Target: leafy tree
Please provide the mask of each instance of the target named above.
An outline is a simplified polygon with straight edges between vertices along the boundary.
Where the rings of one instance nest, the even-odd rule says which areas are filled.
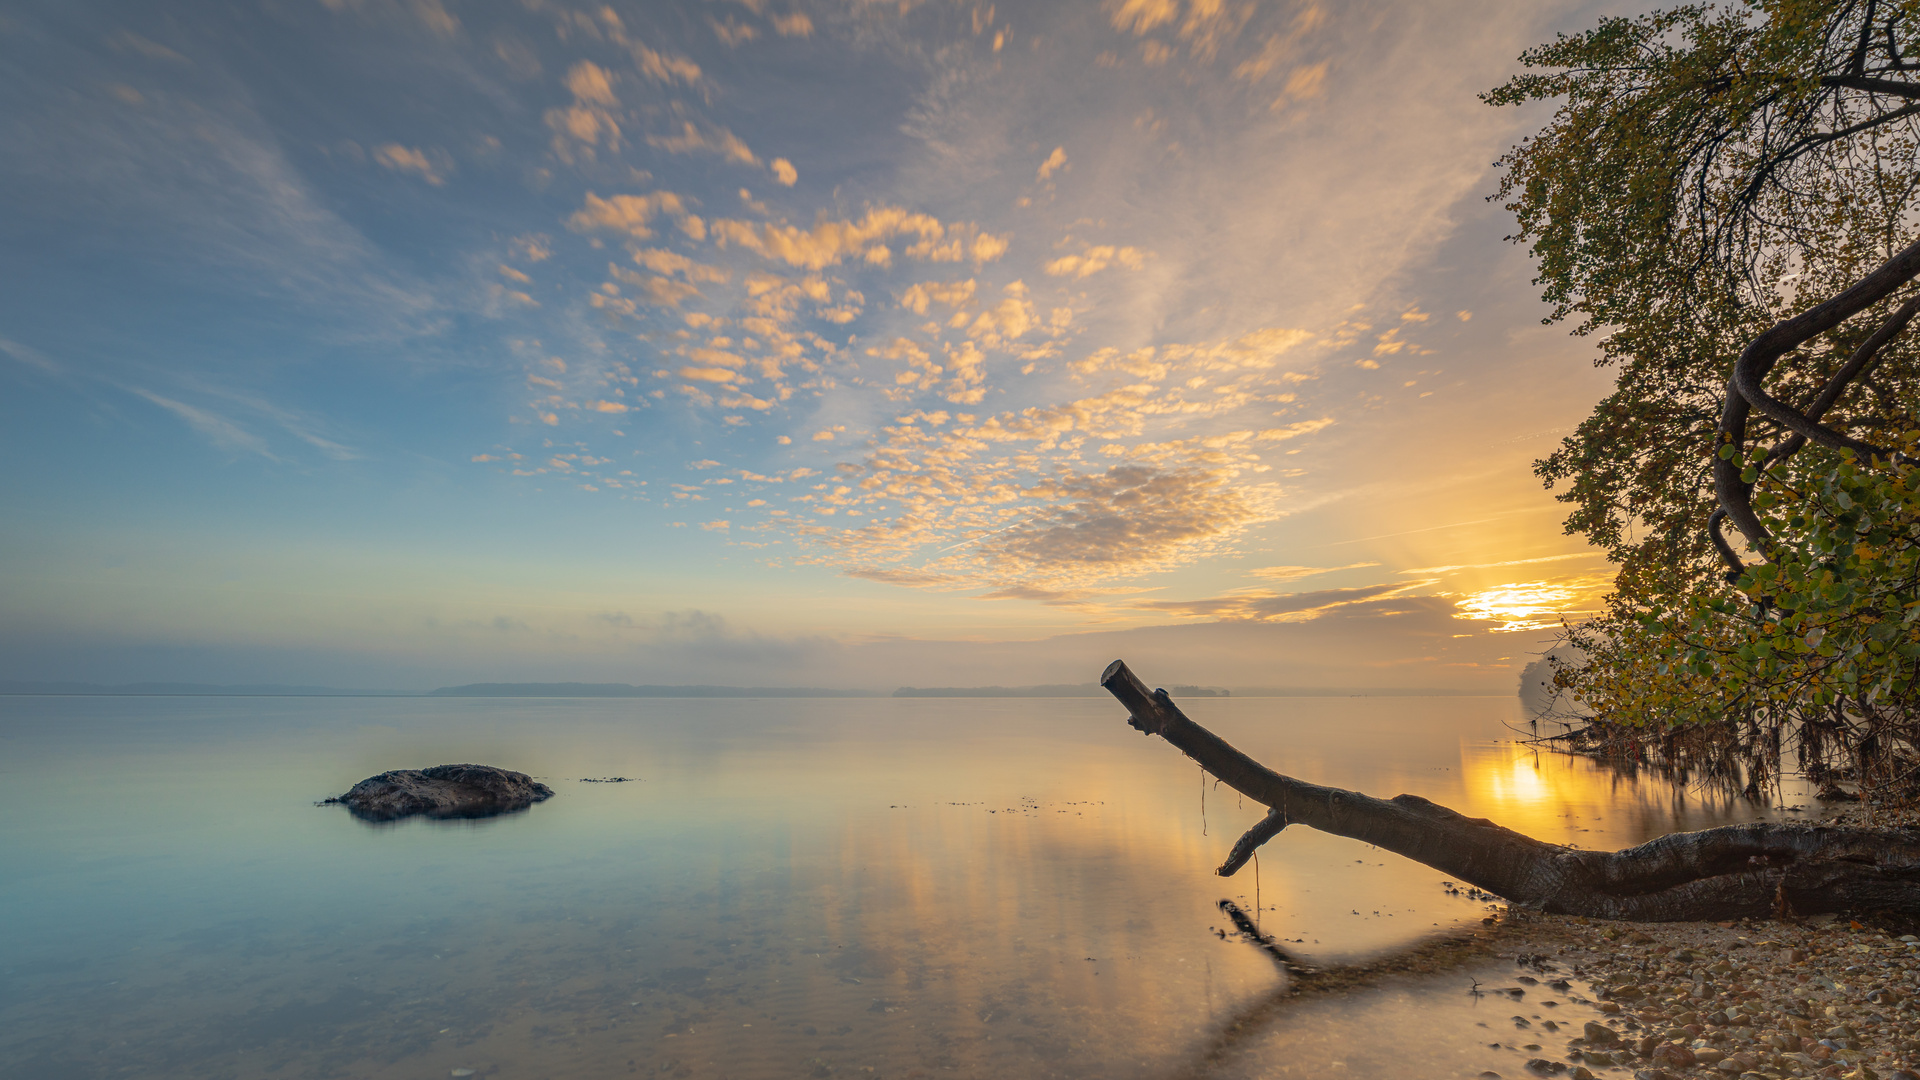
[[[1751,0],[1614,19],[1522,54],[1528,71],[1484,96],[1491,104],[1559,103],[1547,127],[1505,155],[1501,191],[1537,261],[1551,316],[1598,340],[1600,363],[1618,368],[1616,388],[1536,471],[1572,508],[1566,528],[1605,548],[1620,568],[1604,617],[1569,631],[1589,660],[1556,676],[1596,711],[1601,731],[1616,738],[1659,732],[1669,746],[1683,734],[1719,749],[1777,749],[1783,732],[1799,737],[1816,772],[1838,754],[1858,768],[1881,767],[1915,743],[1920,596],[1910,549],[1920,536],[1910,452],[1920,406],[1920,350],[1903,332],[1919,305],[1909,284],[1920,268],[1920,60],[1920,0]]]

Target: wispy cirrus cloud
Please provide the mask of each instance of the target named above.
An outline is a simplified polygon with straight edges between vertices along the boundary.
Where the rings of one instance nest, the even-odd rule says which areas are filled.
[[[1381,563],[1370,561],[1332,567],[1289,566],[1275,566],[1252,569],[1245,572],[1249,575],[1277,583],[1284,583],[1302,579],[1306,577],[1354,569],[1377,567]]]
[[[138,387],[127,387],[130,392],[171,413],[218,446],[228,449],[250,452],[272,460],[279,460],[271,451],[266,441],[227,417]]]
[[[1478,563],[1444,565],[1396,571],[1401,574],[1420,575],[1444,574],[1464,570],[1497,568],[1574,560],[1605,561],[1604,553],[1597,551],[1585,551],[1558,555]]]
[[[1434,580],[1407,583],[1395,583],[1290,593],[1276,593],[1264,590],[1236,590],[1222,596],[1196,600],[1147,600],[1135,602],[1133,606],[1146,610],[1182,615],[1187,617],[1251,621],[1306,621],[1361,604],[1412,595],[1415,590],[1433,585]]]

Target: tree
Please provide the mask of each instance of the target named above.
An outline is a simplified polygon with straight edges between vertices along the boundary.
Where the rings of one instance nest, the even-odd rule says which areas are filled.
[[[1613,20],[1522,54],[1529,71],[1484,97],[1496,106],[1558,100],[1549,125],[1506,155],[1500,192],[1520,223],[1514,239],[1532,247],[1551,315],[1599,341],[1599,362],[1619,369],[1617,388],[1536,472],[1573,507],[1566,528],[1605,548],[1620,568],[1604,617],[1569,631],[1588,661],[1555,677],[1595,711],[1600,736],[1745,751],[1763,771],[1784,734],[1799,738],[1813,768],[1844,759],[1858,770],[1909,771],[1920,675],[1920,584],[1914,575],[1920,518],[1909,452],[1920,437],[1920,352],[1904,331],[1919,305],[1910,286],[1920,261],[1920,60],[1909,58],[1920,34],[1920,0],[1752,0],[1723,7],[1695,5]]]
[[[1230,787],[1270,808],[1268,814],[1236,843],[1217,873],[1228,877],[1244,866],[1258,848],[1296,824],[1366,842],[1410,858],[1526,907],[1549,912],[1640,921],[1786,917],[1827,912],[1889,912],[1908,919],[1920,914],[1920,829],[1833,828],[1799,823],[1756,823],[1671,835],[1619,852],[1590,851],[1550,844],[1407,794],[1386,800],[1351,791],[1321,786],[1274,772],[1186,717],[1164,690],[1151,691],[1118,659],[1103,672],[1100,683],[1129,710],[1129,725],[1149,735],[1159,735]]]

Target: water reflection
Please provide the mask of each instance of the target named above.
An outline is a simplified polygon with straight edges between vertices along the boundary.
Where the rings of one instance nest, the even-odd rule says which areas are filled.
[[[1481,907],[1444,893],[1433,871],[1349,840],[1290,829],[1234,880],[1211,871],[1261,809],[1213,788],[1167,744],[1132,733],[1113,704],[1096,700],[530,701],[0,698],[6,784],[0,786],[0,918],[0,1053],[10,1077],[181,1076],[596,1076],[1160,1076],[1209,1043],[1219,1022],[1278,985],[1273,966],[1251,948],[1212,934],[1229,895],[1299,954],[1324,961],[1365,956],[1480,917]],[[1505,699],[1228,699],[1195,702],[1189,713],[1278,769],[1383,795],[1409,791],[1547,838],[1614,847],[1724,813],[1643,780],[1626,784],[1498,742],[1515,706]],[[555,788],[556,798],[474,830],[418,820],[369,831],[311,801],[382,769],[466,760],[524,769]]]
[[[1548,752],[1519,742],[1479,743],[1463,741],[1460,752],[1461,770],[1467,781],[1466,805],[1456,807],[1543,840],[1583,847],[1617,849],[1663,835],[1765,816],[1767,808],[1721,789],[1694,789],[1673,785],[1648,772],[1626,772],[1589,759]]]

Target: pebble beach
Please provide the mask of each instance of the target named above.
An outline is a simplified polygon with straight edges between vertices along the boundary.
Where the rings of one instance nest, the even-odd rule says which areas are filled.
[[[1530,1057],[1515,1075],[1559,1076],[1580,1080],[1629,1072],[1638,1080],[1708,1077],[1765,1080],[1815,1076],[1868,1080],[1920,1080],[1920,936],[1852,919],[1821,915],[1801,920],[1642,924],[1509,911],[1502,921],[1503,948],[1520,966],[1516,985],[1482,992],[1509,995],[1519,1004],[1549,992],[1598,1010],[1601,1018],[1574,1027],[1528,1010],[1511,1018],[1515,1033],[1502,1041]],[[1855,805],[1822,816],[1834,824],[1914,826],[1920,814]],[[1481,1080],[1506,1079],[1503,1073],[1488,1071]]]

